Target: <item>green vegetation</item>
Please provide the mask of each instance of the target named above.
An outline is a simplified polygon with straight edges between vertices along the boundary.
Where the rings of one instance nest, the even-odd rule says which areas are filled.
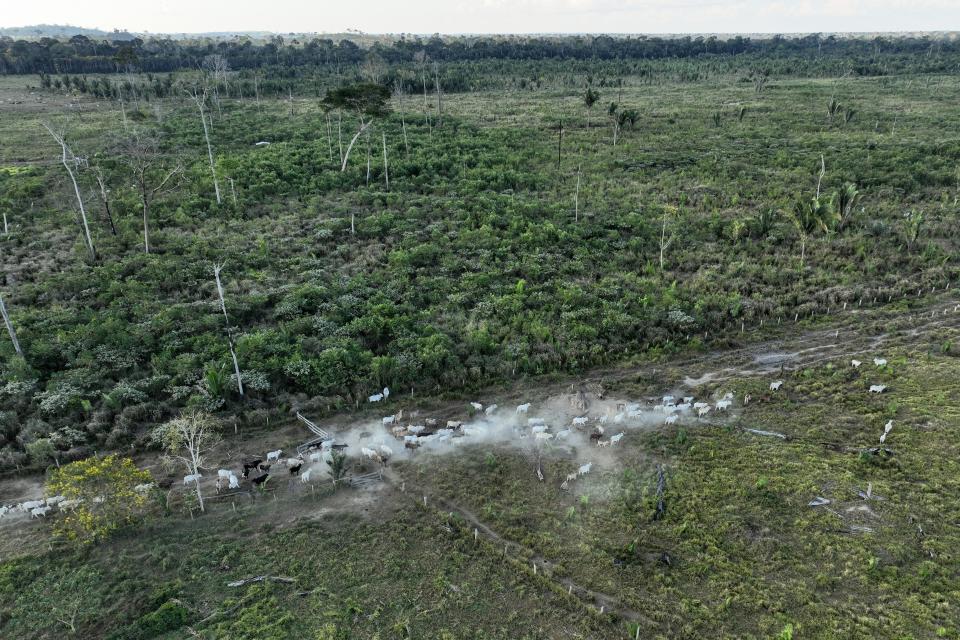
[[[23,355],[0,333],[0,464],[12,472],[49,473],[49,492],[88,498],[76,516],[28,523],[90,544],[7,542],[0,568],[0,637],[257,638],[679,638],[960,638],[956,561],[960,430],[957,337],[949,319],[930,337],[886,326],[881,309],[908,319],[960,273],[957,211],[960,189],[960,92],[955,45],[904,40],[638,41],[578,40],[395,42],[364,50],[352,44],[168,45],[179,63],[136,40],[87,52],[88,41],[22,44],[0,39],[0,73],[43,71],[43,76],[0,76],[0,196],[3,298]],[[768,380],[747,378],[700,385],[697,396],[730,390],[757,398],[736,418],[635,431],[566,492],[557,488],[577,463],[561,446],[545,446],[541,471],[516,450],[466,446],[462,456],[391,462],[392,483],[376,490],[319,491],[279,474],[233,504],[174,491],[155,513],[132,487],[149,479],[130,462],[94,454],[122,450],[150,462],[159,451],[180,457],[179,473],[197,473],[221,437],[232,452],[259,451],[296,408],[315,419],[355,411],[384,386],[394,390],[383,411],[394,411],[400,397],[438,406],[483,393],[513,399],[527,388],[657,360],[657,374],[616,376],[610,392],[631,398],[660,393],[695,373],[671,368],[671,356],[743,345],[762,326],[765,336],[812,325],[846,305],[876,333],[895,333],[900,348],[886,368],[853,370],[840,355],[788,374],[782,393],[767,394]],[[131,498],[122,514],[92,509],[105,490]],[[322,470],[340,481],[353,462],[337,452]],[[892,418],[891,453],[870,449]],[[62,133],[73,157],[53,142],[43,123]],[[658,468],[664,470],[664,512],[657,513]],[[82,73],[48,76],[54,60]],[[833,500],[829,509],[807,506],[818,494]],[[788,439],[753,435],[742,428],[783,433]],[[80,200],[91,230],[85,239]]]

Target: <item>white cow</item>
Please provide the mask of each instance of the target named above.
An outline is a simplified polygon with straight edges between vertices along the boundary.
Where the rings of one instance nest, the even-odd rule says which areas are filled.
[[[396,416],[393,415],[382,418],[382,424],[385,425],[393,424],[395,420],[395,417]]]
[[[239,480],[235,474],[231,473],[229,477],[229,489],[239,489],[240,487]]]
[[[662,404],[666,405],[675,404],[675,397],[671,395],[667,395],[662,397]]]
[[[547,440],[551,439],[555,436],[554,435],[546,432],[539,432],[535,434],[535,439],[538,440]]]
[[[772,391],[776,391],[780,389],[783,383],[783,381],[782,380],[778,380],[770,383],[769,388]]]
[[[884,444],[887,436],[887,433],[882,433],[879,439],[880,444]]]
[[[381,393],[380,393],[369,396],[368,401],[372,403],[375,402],[379,402],[383,400],[385,396]]]
[[[6,506],[0,506],[0,518],[1,518],[5,515],[11,510],[10,507]]]
[[[268,462],[272,460],[275,461],[279,461],[280,455],[282,454],[282,450],[275,450],[267,453],[267,460]]]
[[[32,501],[28,501],[21,503],[18,507],[21,511],[25,512],[29,512],[33,509],[44,506],[45,503],[44,500],[34,500]]]
[[[84,499],[69,499],[64,501],[59,504],[59,508],[63,511],[71,511],[79,505],[83,503]]]
[[[389,458],[394,455],[392,450],[387,445],[382,444],[377,447],[381,456],[384,460]]]
[[[879,384],[881,385],[871,385],[869,388],[869,392],[878,394],[883,393],[886,388],[886,385]]]
[[[234,474],[229,470],[222,469],[218,469],[218,478],[229,478],[229,477]]]
[[[45,517],[48,512],[53,508],[49,506],[41,506],[43,507],[38,507],[31,509],[30,513],[33,518],[37,518],[43,516]]]
[[[885,424],[884,431],[885,433],[889,433],[892,430],[893,426],[893,420],[891,419]]]
[[[376,451],[372,449],[365,447],[361,447],[361,454],[365,457],[374,460],[379,458],[379,457]]]
[[[202,474],[196,473],[198,474],[190,474],[183,477],[183,485],[187,485],[191,483],[198,483],[201,478],[203,477]]]
[[[578,475],[584,475],[590,472],[592,465],[592,463],[587,463],[585,464],[580,466],[577,471]]]
[[[638,410],[628,411],[628,417],[631,418],[638,418],[642,416],[642,411]]]
[[[547,431],[549,427],[547,425],[539,424],[541,425],[536,425],[532,427],[532,432],[536,434],[543,433]]]
[[[485,415],[489,416],[493,414],[496,410],[498,408],[498,404],[494,404],[487,406],[484,410]]]
[[[562,430],[558,432],[557,431],[556,437],[559,439],[563,439],[567,438],[570,434],[571,430],[567,429],[566,430]]]
[[[665,420],[665,424],[673,424],[677,423],[678,419],[678,415],[674,414],[667,416]]]
[[[609,416],[606,414],[599,416],[599,423],[604,424],[608,422]]]
[[[389,388],[388,387],[384,387],[382,391],[382,394],[384,398],[385,399],[389,398],[390,392]]]
[[[323,457],[323,452],[317,452],[309,454],[308,459],[311,462],[320,462]]]
[[[699,411],[701,409],[709,406],[709,404],[704,402],[698,402],[693,404],[693,408]]]
[[[451,421],[447,421],[447,428],[450,429],[457,429],[461,427],[463,423],[461,421],[457,421],[449,420]]]
[[[887,365],[887,360],[883,358],[874,358],[873,361],[876,367],[883,367]]]
[[[617,424],[622,423],[625,417],[625,414],[621,412],[615,415],[613,420],[615,424]]]
[[[703,407],[698,410],[698,418],[700,418],[708,414],[711,409],[709,406],[705,406],[707,407]]]
[[[585,417],[574,417],[572,421],[572,425],[579,426],[586,425],[588,421],[588,417],[583,416]]]
[[[532,427],[533,426],[541,425],[545,424],[545,419],[538,417],[534,418],[529,418],[527,421],[527,425]]]
[[[300,477],[301,482],[305,484],[310,482],[310,477],[312,472],[312,468],[311,468],[301,474]]]
[[[53,506],[57,505],[63,502],[68,498],[62,495],[57,495],[50,497],[46,498],[46,504]]]
[[[516,408],[516,413],[519,414],[524,413],[524,414],[528,412],[531,405],[530,403],[527,403],[519,405]]]
[[[860,360],[852,359],[851,362],[851,366],[854,368],[858,368],[860,367],[862,363]]]
[[[728,399],[723,399],[725,400],[720,400],[716,402],[716,407],[717,411],[725,411],[732,405],[732,401]]]
[[[406,429],[411,433],[416,434],[418,434],[425,430],[425,426],[421,425],[415,425],[414,426],[410,426]]]
[[[155,486],[153,482],[145,483],[139,484],[134,487],[134,491],[138,493],[145,493],[151,489]]]
[[[470,403],[474,410],[478,411],[478,412],[483,410],[483,406],[481,403],[477,402],[472,402]]]
[[[683,403],[686,404],[690,404],[693,402],[694,398],[693,396],[687,396],[683,397]]]
[[[624,432],[621,432],[611,437],[610,440],[611,444],[616,444],[625,436]]]

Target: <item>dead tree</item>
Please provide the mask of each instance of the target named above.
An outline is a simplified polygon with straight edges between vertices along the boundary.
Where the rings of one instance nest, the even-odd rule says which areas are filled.
[[[43,123],[44,127],[61,147],[61,161],[69,176],[73,185],[76,198],[78,203],[86,244],[92,258],[96,259],[96,252],[92,241],[83,201],[73,168],[78,168],[83,165],[85,161],[75,156],[66,143],[62,131],[54,131],[50,125]]]
[[[102,203],[104,207],[106,217],[110,227],[112,235],[116,236],[117,232],[112,213],[110,209],[108,193],[110,193],[106,186],[106,183],[100,167],[95,167],[95,177],[99,190]]]
[[[192,97],[198,109],[202,125],[207,148],[210,167],[215,189],[215,194],[218,205],[222,203],[221,195],[214,160],[205,113],[205,106],[207,98],[207,89],[205,85],[201,91],[196,88],[186,91],[187,95]]]
[[[236,375],[239,395],[243,397],[244,393],[241,373],[239,368],[238,361],[235,351],[232,336],[232,330],[225,307],[225,300],[220,275],[222,269],[225,263],[214,264],[214,271],[216,286],[220,302],[221,309],[225,318],[226,331],[228,340],[228,343]]]
[[[339,112],[343,109],[348,109],[356,113],[360,123],[358,130],[351,140],[341,160],[341,172],[345,172],[351,151],[359,137],[365,133],[375,118],[387,114],[386,102],[390,95],[389,90],[381,85],[369,84],[357,84],[328,91],[323,101],[324,106],[328,108],[336,108]]]
[[[581,179],[581,173],[582,161],[578,163],[577,176],[575,194],[575,222],[578,222],[579,214],[579,195]]]
[[[149,222],[150,209],[156,199],[173,191],[178,186],[176,178],[182,173],[182,167],[179,163],[171,167],[165,165],[165,158],[156,139],[145,135],[135,134],[122,147],[124,161],[130,169],[141,201],[143,222],[145,253],[150,253]]]
[[[432,134],[432,127],[428,107],[428,101],[426,79],[426,63],[428,59],[425,49],[414,53],[414,59],[420,68],[423,91],[423,106],[425,123],[428,125],[428,131]]]
[[[0,314],[2,314],[3,319],[17,355],[22,356],[22,351],[14,328],[7,311],[2,295],[0,293]]]
[[[437,98],[438,111],[437,126],[442,127],[442,93],[439,74],[439,64],[435,61],[433,67],[434,67],[435,87]]]
[[[660,271],[663,272],[665,261],[665,253],[675,238],[675,234],[671,233],[668,239],[666,234],[667,224],[669,210],[665,207],[662,219],[662,226],[659,247],[659,261]]]
[[[389,190],[389,181],[388,162],[386,142],[385,132],[382,132],[382,146],[383,150],[384,170],[385,177],[386,189]]]
[[[409,156],[409,148],[406,129],[405,127],[404,108],[404,102],[403,104],[404,94],[402,80],[397,80],[394,85],[394,96],[398,99],[399,105],[399,111],[401,119],[401,125],[406,157]]]

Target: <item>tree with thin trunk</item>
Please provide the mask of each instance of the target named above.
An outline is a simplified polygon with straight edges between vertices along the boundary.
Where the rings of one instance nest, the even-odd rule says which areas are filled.
[[[61,161],[68,174],[73,185],[76,198],[79,206],[80,214],[86,245],[90,253],[92,258],[96,259],[96,252],[92,240],[86,215],[86,212],[74,170],[79,168],[85,164],[85,160],[75,156],[65,141],[63,131],[56,131],[48,124],[44,122],[43,126],[54,139],[61,147]]]
[[[385,132],[382,132],[382,146],[383,150],[384,170],[386,189],[389,190],[389,181],[388,160],[386,142]]]
[[[10,318],[1,293],[0,295],[0,313],[2,316],[7,330],[15,350],[15,354],[22,356],[22,352],[14,327]]]
[[[179,185],[178,179],[182,173],[182,166],[178,163],[170,163],[160,148],[159,142],[156,138],[136,132],[122,144],[121,149],[123,160],[130,169],[140,200],[142,209],[144,240],[144,253],[150,253],[150,212],[153,204],[157,199],[174,191]]]
[[[438,127],[442,126],[442,92],[439,73],[439,63],[435,62],[433,65],[435,81],[435,87],[437,98],[438,112],[437,125]]]
[[[667,250],[675,238],[675,234],[672,230],[668,238],[667,231],[669,216],[675,212],[674,207],[664,207],[662,218],[662,223],[660,240],[659,245],[659,268],[662,273],[665,265],[665,255]]]
[[[409,156],[409,147],[405,125],[404,110],[404,92],[402,80],[397,80],[394,84],[393,96],[399,101],[399,109],[398,109],[401,119],[401,126],[406,156]]]
[[[112,235],[117,236],[117,230],[115,226],[114,219],[110,208],[109,199],[109,190],[106,185],[106,182],[100,167],[94,167],[95,177],[99,190],[101,201],[103,205],[106,217],[110,227]]]
[[[595,92],[592,88],[588,87],[583,99],[588,111],[587,126],[588,130],[590,127],[590,113],[594,105],[600,100],[600,96],[599,92]]]
[[[818,231],[829,232],[834,226],[838,218],[833,205],[833,197],[825,201],[819,197],[815,197],[809,200],[798,199],[787,214],[799,234],[801,242],[800,269],[804,269],[805,261],[805,250],[809,237]]]
[[[204,412],[194,411],[183,415],[156,428],[153,433],[153,438],[164,450],[168,458],[182,463],[190,475],[198,474],[207,467],[205,458],[221,441],[220,424],[214,417]],[[199,482],[195,482],[196,494],[201,512],[206,511]]]
[[[225,307],[225,302],[223,289],[220,274],[226,263],[214,264],[214,271],[215,281],[220,303],[221,309],[225,318],[225,324],[229,347],[237,380],[239,396],[244,397],[244,391],[242,383],[242,376],[239,367],[234,345],[232,334],[232,329]]]
[[[425,50],[420,50],[414,54],[414,60],[419,67],[421,75],[423,94],[423,102],[424,118],[430,132],[432,135],[432,130],[428,107],[428,101],[426,79],[426,70],[428,58]]]
[[[218,180],[205,112],[208,90],[205,84],[201,89],[194,87],[186,92],[194,101],[198,109],[208,153],[208,157],[215,190],[215,194],[218,206],[222,201]]]
[[[578,222],[579,218],[579,195],[581,180],[581,176],[582,160],[578,163],[576,184],[575,191],[575,222]]]
[[[373,122],[375,118],[385,115],[387,111],[387,101],[391,95],[388,89],[380,85],[362,83],[343,87],[328,91],[323,101],[324,106],[328,108],[344,109],[355,112],[359,121],[358,130],[351,140],[342,158],[341,172],[345,172],[351,151],[356,142]]]

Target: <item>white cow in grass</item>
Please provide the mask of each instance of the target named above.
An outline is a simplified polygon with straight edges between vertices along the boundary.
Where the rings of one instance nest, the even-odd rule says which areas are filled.
[[[610,443],[614,445],[618,443],[624,436],[624,432],[620,432],[610,438]]]
[[[282,450],[276,450],[267,453],[267,461],[279,461],[280,455],[282,454]]]
[[[673,424],[677,423],[678,419],[678,415],[676,414],[670,414],[672,415],[667,416],[664,423],[667,424]]]
[[[574,417],[571,423],[575,426],[579,426],[586,425],[588,421],[588,417],[584,416],[585,417]]]
[[[183,477],[183,485],[187,485],[191,483],[198,483],[201,478],[203,477],[202,474],[196,473],[198,474],[190,474]]]
[[[778,380],[778,381],[771,382],[769,386],[770,391],[778,391],[781,387],[783,385],[783,381],[782,380]]]
[[[582,465],[578,468],[577,475],[583,475],[589,473],[592,467],[592,463],[587,463]]]
[[[483,410],[483,406],[481,403],[477,402],[471,402],[470,404],[475,411],[479,412]]]
[[[383,400],[385,396],[381,393],[380,393],[369,396],[368,401],[372,403],[375,402],[379,402]]]
[[[860,360],[852,359],[851,362],[851,366],[854,368],[858,368],[860,367],[862,363]]]
[[[723,399],[716,402],[716,411],[724,411],[728,410],[732,403],[732,400],[727,399]]]
[[[498,404],[494,404],[487,406],[484,410],[485,415],[489,416],[493,414],[496,410],[498,408]]]
[[[879,394],[884,392],[886,388],[886,385],[879,384],[881,385],[872,385],[868,388],[870,393],[875,393]]]
[[[873,361],[876,367],[883,367],[887,366],[887,360],[883,358],[874,358]]]
[[[530,408],[531,404],[530,403],[526,403],[524,404],[518,405],[516,408],[516,413],[519,414],[523,413],[524,414],[528,412]]]

